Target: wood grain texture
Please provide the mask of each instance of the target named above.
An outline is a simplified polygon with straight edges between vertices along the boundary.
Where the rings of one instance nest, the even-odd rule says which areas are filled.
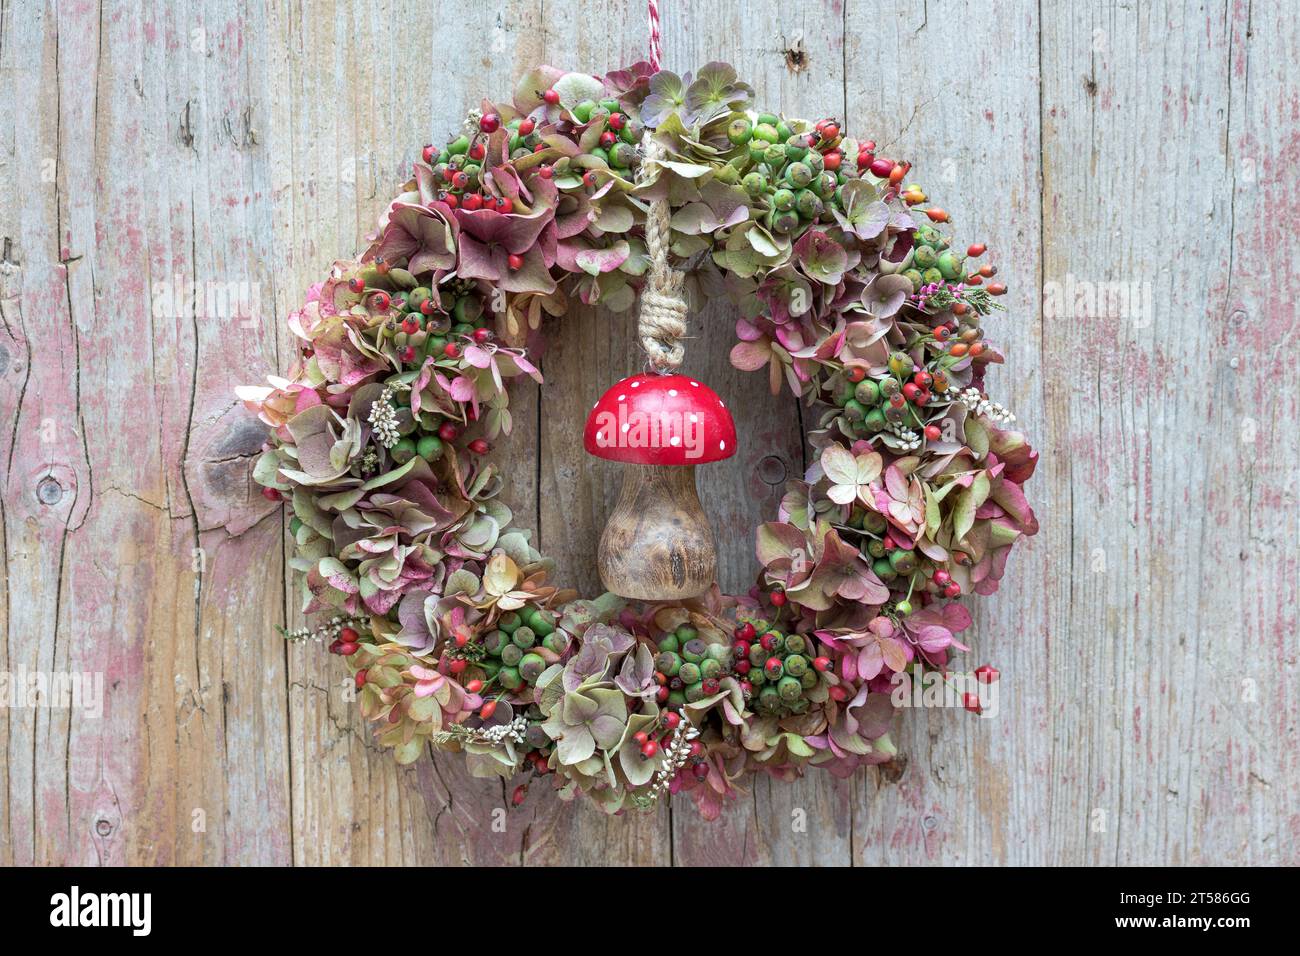
[[[675,70],[728,59],[755,85],[762,105],[801,115],[843,115],[852,131],[915,163],[914,178],[955,217],[961,237],[986,241],[1011,290],[991,332],[1008,353],[989,385],[1018,415],[1043,455],[1029,490],[1043,530],[1014,556],[1000,594],[977,604],[971,664],[993,661],[1004,674],[997,718],[934,710],[904,715],[897,763],[842,782],[817,774],[792,784],[756,777],[721,822],[704,824],[689,806],[612,819],[537,791],[510,812],[503,784],[470,779],[454,756],[400,768],[374,744],[346,694],[345,669],[317,647],[286,646],[273,627],[300,624],[282,514],[257,495],[248,473],[262,436],[231,392],[288,363],[283,318],[335,258],[353,254],[423,143],[445,139],[483,95],[507,95],[519,70],[538,61],[596,72],[644,57],[647,25],[639,0],[516,0],[492,5],[264,0],[103,4],[30,0],[0,6],[0,295],[0,550],[0,672],[102,674],[102,716],[56,707],[0,707],[0,863],[639,864],[1300,863],[1297,640],[1297,367],[1288,354],[1300,284],[1281,248],[1300,207],[1300,25],[1278,0],[1218,4],[983,0],[663,3],[664,64]],[[543,385],[514,393],[516,433],[502,448],[512,506],[573,587],[596,592],[595,542],[618,497],[619,467],[585,456],[580,435],[587,410],[608,384],[641,369],[632,316],[578,307],[548,328]],[[729,399],[742,450],[699,474],[725,588],[742,590],[753,578],[752,530],[806,465],[798,403],[727,364],[735,314],[715,302],[691,319],[685,366]]]

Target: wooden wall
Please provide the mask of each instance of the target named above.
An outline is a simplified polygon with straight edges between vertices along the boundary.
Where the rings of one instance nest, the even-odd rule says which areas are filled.
[[[851,129],[916,162],[916,179],[954,215],[963,237],[987,240],[1011,289],[997,333],[1009,356],[990,384],[1033,435],[1043,463],[1028,489],[1044,530],[1016,554],[1000,595],[979,603],[971,664],[993,661],[1004,673],[999,717],[918,711],[903,722],[898,764],[841,783],[816,774],[793,786],[761,780],[722,822],[705,825],[689,806],[616,820],[537,792],[508,814],[502,785],[468,779],[454,758],[401,769],[375,747],[344,693],[344,667],[315,648],[286,647],[273,626],[299,620],[286,575],[284,517],[257,494],[248,472],[262,433],[231,392],[284,364],[289,343],[280,320],[335,257],[351,255],[425,141],[441,141],[483,94],[507,95],[518,72],[539,61],[596,72],[644,57],[648,28],[639,0],[514,0],[502,3],[20,0],[0,7],[0,422],[3,495],[0,671],[103,673],[103,716],[27,706],[0,709],[0,863],[645,863],[650,864],[1297,863],[1297,465],[1296,275],[1289,258],[1300,201],[1300,29],[1287,4],[1272,2],[764,2],[663,0],[665,66],[680,71],[725,58],[756,86],[762,104],[796,114],[845,116]],[[542,388],[519,393],[510,500],[576,587],[595,591],[594,540],[616,492],[616,472],[580,453],[579,424],[602,387],[638,366],[629,318],[579,310],[554,325]],[[739,589],[754,573],[750,531],[803,466],[797,404],[727,365],[734,317],[717,307],[696,319],[688,362],[738,409],[743,453],[704,476],[721,535],[723,585]],[[1136,290],[1127,302],[1092,294]]]

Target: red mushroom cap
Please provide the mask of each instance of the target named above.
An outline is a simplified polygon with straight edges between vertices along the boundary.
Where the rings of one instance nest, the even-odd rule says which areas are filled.
[[[584,447],[588,453],[604,459],[632,463],[675,466],[695,465],[726,459],[735,453],[736,435],[734,422],[722,399],[712,390],[696,379],[682,375],[641,374],[624,379],[608,390],[593,407],[584,430]]]

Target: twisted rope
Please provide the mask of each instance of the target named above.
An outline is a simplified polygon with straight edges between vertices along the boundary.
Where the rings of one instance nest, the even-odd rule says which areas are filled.
[[[669,258],[671,241],[670,206],[667,197],[651,202],[646,216],[645,239],[650,266],[646,285],[642,292],[637,335],[652,364],[661,374],[671,372],[682,364],[685,349],[680,342],[686,331],[687,303],[683,295],[684,275],[671,267]],[[647,129],[645,138],[643,167],[665,155],[664,149]]]
[[[661,47],[660,18],[657,0],[648,0],[650,55],[649,61],[653,71],[658,72],[661,67]]]

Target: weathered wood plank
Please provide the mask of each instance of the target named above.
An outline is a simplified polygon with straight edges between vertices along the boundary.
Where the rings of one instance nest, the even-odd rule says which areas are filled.
[[[921,184],[933,202],[953,214],[955,235],[964,242],[985,241],[1010,290],[1003,300],[1008,310],[987,321],[991,337],[1006,351],[1007,364],[989,373],[989,392],[1015,411],[1037,444],[1049,447],[1060,438],[1043,422],[1043,391],[1050,386],[1039,373],[1042,332],[1038,329],[1039,191],[1038,17],[1035,7],[1019,3],[945,2],[885,9],[879,4],[852,3],[847,7],[848,126],[878,144],[881,154],[914,162],[908,181]],[[909,710],[898,719],[898,766],[870,771],[857,787],[853,829],[855,861],[865,865],[1028,861],[1015,850],[1038,825],[1034,808],[1048,767],[1041,729],[1049,702],[1041,697],[1050,645],[1048,582],[1059,577],[1060,567],[1047,556],[1069,552],[1068,527],[1054,520],[1058,503],[1050,454],[1048,462],[1026,489],[1045,526],[1038,536],[1016,550],[998,596],[972,601],[976,622],[968,637],[972,652],[954,662],[962,670],[992,660],[1003,672],[1001,712],[995,719],[977,720],[963,710]]]

